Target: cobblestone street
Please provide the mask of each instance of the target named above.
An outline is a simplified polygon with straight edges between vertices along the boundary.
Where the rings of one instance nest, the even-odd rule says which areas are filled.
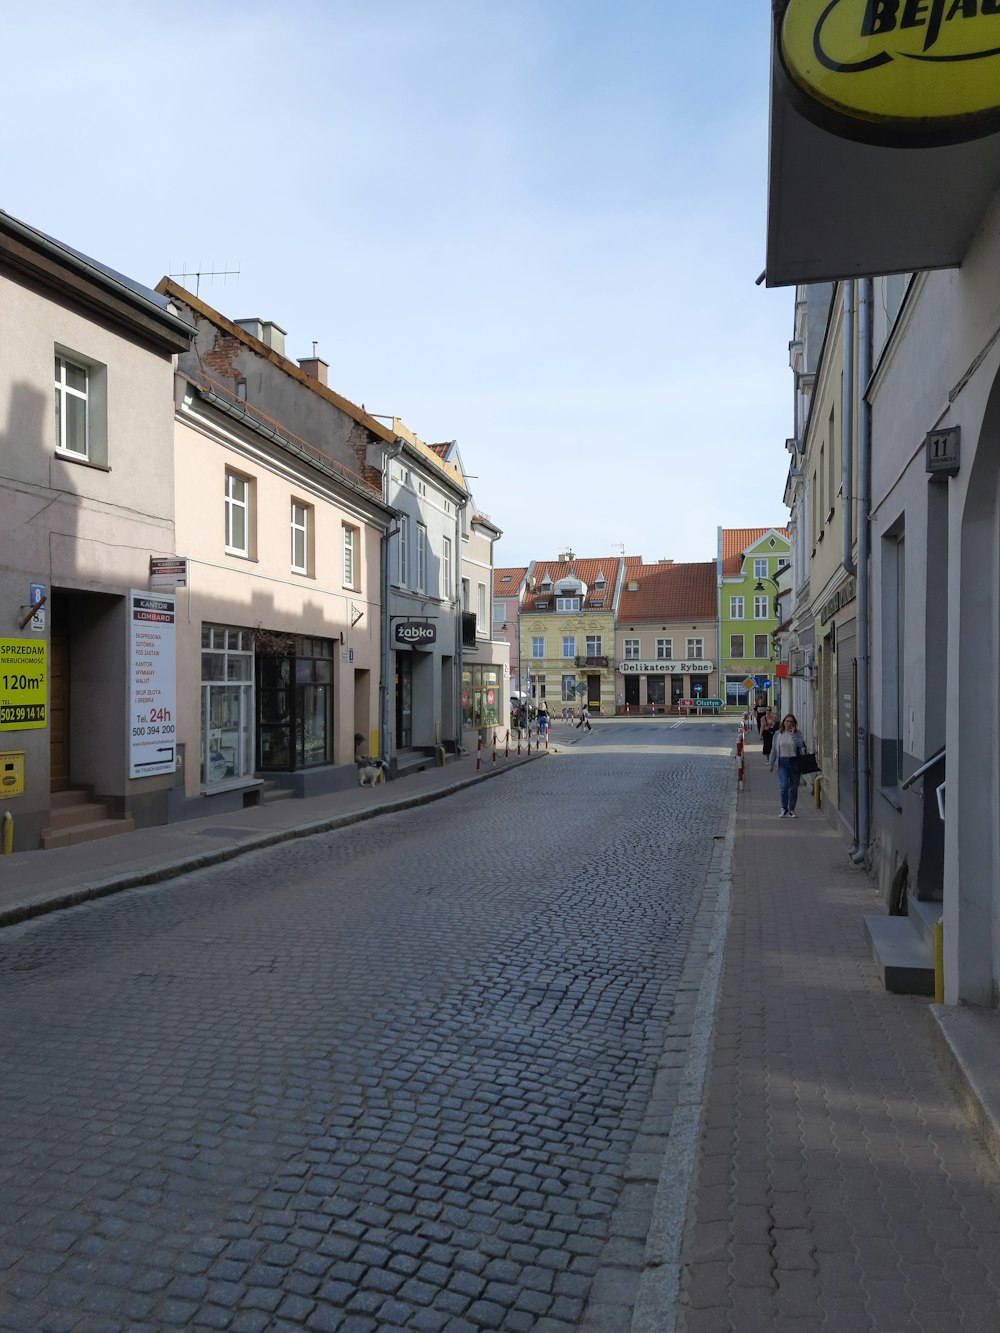
[[[196,874],[12,927],[0,934],[3,1068],[0,1225],[3,1330],[282,1329],[566,1330],[602,1326],[601,1308],[629,1316],[655,1183],[637,1187],[632,1173],[713,848],[731,804],[730,737],[719,726],[606,723],[572,746],[553,738],[557,754],[433,804],[258,852]],[[631,1218],[626,1236],[612,1221]]]

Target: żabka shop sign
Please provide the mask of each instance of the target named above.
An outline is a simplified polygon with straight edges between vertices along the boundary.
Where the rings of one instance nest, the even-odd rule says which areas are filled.
[[[1000,0],[788,0],[780,26],[780,56],[795,91],[794,101],[802,114],[836,135],[885,146],[924,146],[960,142],[1000,130]]]

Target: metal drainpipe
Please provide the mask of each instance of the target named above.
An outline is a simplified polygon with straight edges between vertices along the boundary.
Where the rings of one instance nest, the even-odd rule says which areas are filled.
[[[456,758],[465,753],[464,740],[464,715],[462,705],[463,649],[463,625],[462,614],[463,610],[461,570],[461,540],[462,518],[467,502],[460,502],[456,507],[455,523],[454,586],[456,613],[456,677],[454,693],[455,721],[455,750]]]
[[[389,762],[388,678],[390,659],[390,629],[391,623],[389,601],[389,539],[400,531],[399,524],[390,525],[399,514],[393,510],[393,519],[382,535],[380,541],[381,610],[382,626],[381,660],[379,690],[379,732],[380,757]],[[385,451],[383,465],[383,500],[388,506],[391,475],[391,462],[401,454],[404,442],[398,438],[391,448]]]
[[[865,395],[872,370],[872,318],[873,284],[870,278],[858,280],[858,377],[859,381],[857,446],[858,452],[857,519],[858,533],[857,588],[858,614],[857,647],[857,703],[856,724],[857,746],[858,820],[856,844],[849,854],[856,864],[865,860],[870,830],[870,804],[869,669],[870,635],[869,630],[870,600],[869,595],[870,527],[869,521],[871,436],[869,407]]]
[[[853,466],[855,399],[855,379],[854,280],[847,280],[844,285],[843,302],[843,363],[844,367],[842,405],[842,464],[843,568],[850,576],[857,573],[852,553],[853,535],[851,493]],[[859,375],[862,383],[867,382]]]

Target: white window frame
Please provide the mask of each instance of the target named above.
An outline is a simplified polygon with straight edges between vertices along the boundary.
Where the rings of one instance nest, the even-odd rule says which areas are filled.
[[[754,658],[768,659],[770,655],[769,646],[769,635],[765,633],[758,633],[754,635]]]
[[[485,633],[488,622],[488,612],[487,587],[485,583],[479,582],[477,585],[477,630],[481,633]]]
[[[58,452],[74,458],[90,459],[90,398],[91,376],[90,367],[57,351],[54,357],[54,385],[56,400],[56,448]],[[67,443],[68,414],[65,408],[67,395],[84,403],[83,449],[78,449]],[[83,373],[86,387],[81,391],[66,382],[66,367]]]
[[[761,620],[765,620],[771,618],[769,600],[768,594],[754,595],[754,619]]]
[[[730,620],[740,620],[744,619],[745,600],[742,595],[734,595],[730,597]]]
[[[769,576],[768,566],[768,562],[767,558],[755,558],[753,564],[753,577],[756,579],[762,579]]]
[[[580,597],[556,597],[556,611],[566,613],[579,612],[580,608]]]
[[[543,659],[545,655],[544,648],[544,636],[532,636],[532,650],[531,655],[534,660]]]
[[[595,658],[603,655],[602,648],[603,635],[587,635],[585,640],[586,646],[586,652],[585,654],[587,658]]]
[[[564,659],[575,658],[576,654],[576,635],[564,635],[562,638],[562,655]]]
[[[701,660],[704,656],[704,637],[686,638],[686,656],[687,660]]]
[[[250,554],[251,494],[251,479],[227,468],[225,474],[225,549],[227,553],[248,558]],[[244,539],[241,546],[234,542],[235,525],[234,520],[237,513],[242,513]],[[242,495],[237,492],[242,489]]]
[[[640,645],[640,639],[636,638],[625,638],[623,645],[623,654],[624,660],[639,660],[641,656]]]
[[[442,537],[442,594],[445,599],[450,599],[452,595],[452,542],[450,538]]]
[[[309,530],[310,506],[293,498],[290,503],[291,572],[305,574],[309,574]]]
[[[428,547],[427,540],[427,527],[419,521],[416,525],[416,590],[422,593],[426,591],[427,556]]]
[[[576,687],[577,679],[575,675],[571,674],[563,674],[561,678],[561,697],[563,703],[575,702],[577,698]]]
[[[738,632],[730,635],[730,658],[738,660],[746,660],[745,656],[746,640],[743,632]],[[739,646],[740,650],[736,652],[735,641],[739,639]]]
[[[506,602],[495,600],[493,604],[493,624],[498,625],[504,625],[506,622],[506,612],[507,606]]]
[[[398,522],[398,585],[403,588],[408,587],[408,519],[407,515],[400,515]]]
[[[657,638],[656,643],[656,656],[657,660],[672,660],[673,656],[672,649],[672,638]]]
[[[358,528],[344,522],[342,529],[343,581],[343,585],[352,590],[358,591],[357,574],[358,540]]]

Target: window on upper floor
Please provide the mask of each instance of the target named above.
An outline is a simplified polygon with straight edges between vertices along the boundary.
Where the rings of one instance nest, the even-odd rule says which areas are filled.
[[[556,612],[578,612],[580,609],[580,597],[556,597]]]
[[[342,527],[343,559],[343,582],[344,586],[353,590],[360,590],[358,561],[360,542],[360,533],[358,529],[351,525],[344,523]]]
[[[744,655],[744,638],[743,634],[734,634],[730,636],[730,658],[742,659]]]
[[[480,582],[477,586],[477,625],[483,628],[483,633],[487,624],[487,588],[485,583]]]
[[[59,451],[70,453],[85,458],[89,457],[88,411],[89,401],[89,372],[87,367],[75,363],[57,354],[55,358],[55,384],[56,446]]]
[[[426,589],[427,557],[427,530],[425,525],[418,523],[416,527],[416,590],[423,593]]]
[[[770,618],[770,611],[769,598],[767,594],[754,596],[754,619],[766,619]]]
[[[54,356],[55,447],[58,454],[68,460],[87,462],[102,467],[107,466],[107,380],[106,367],[60,346],[56,346]]]
[[[254,521],[253,504],[253,480],[246,476],[227,469],[225,476],[225,548],[227,553],[249,558],[253,553],[253,525]]]
[[[729,619],[735,620],[744,618],[744,600],[743,596],[730,596],[730,612]]]
[[[754,634],[754,658],[769,658],[769,636],[766,634]]]
[[[656,643],[656,656],[658,660],[672,660],[672,639],[668,638],[657,638]]]
[[[409,524],[407,515],[401,515],[398,520],[398,585],[404,588],[408,587],[409,571],[408,565],[409,547]]]
[[[640,657],[640,640],[636,638],[627,638],[624,640],[623,653],[625,660],[638,660]]]
[[[544,636],[533,636],[531,642],[532,647],[531,652],[532,658],[537,659],[544,658]]]
[[[569,635],[562,638],[562,654],[563,658],[574,658],[576,654],[576,639],[574,635]]]
[[[310,550],[310,541],[312,522],[312,513],[311,506],[292,498],[290,506],[290,565],[292,572],[309,575],[311,571]]]
[[[443,598],[448,599],[452,598],[452,580],[453,576],[452,565],[452,539],[443,536],[442,541],[441,572],[441,594]]]
[[[753,562],[753,575],[755,579],[760,579],[768,577],[768,560],[765,558],[755,558]]]
[[[602,635],[586,635],[586,655],[588,658],[593,657],[598,657],[602,655]]]
[[[687,638],[686,643],[686,651],[687,659],[702,659],[704,656],[704,642],[703,638],[697,637],[695,638]]]

